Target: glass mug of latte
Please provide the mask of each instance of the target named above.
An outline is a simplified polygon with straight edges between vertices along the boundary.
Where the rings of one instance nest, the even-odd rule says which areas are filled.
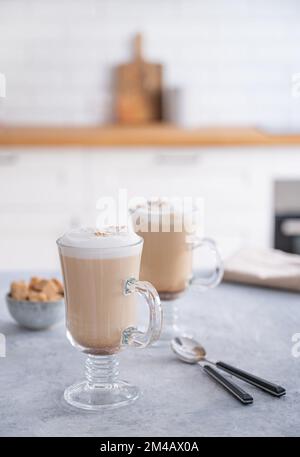
[[[139,281],[140,262],[143,245],[143,239],[134,233],[130,233],[125,229],[113,227],[103,231],[87,228],[71,230],[57,240],[64,282],[65,294],[67,336],[73,346],[87,354],[85,374],[86,380],[68,387],[64,393],[65,400],[72,405],[83,409],[96,410],[106,407],[113,407],[129,403],[138,397],[138,388],[118,379],[118,363],[115,357],[122,347],[129,346],[144,348],[159,338],[162,318],[160,300],[155,288],[149,282]],[[149,308],[149,324],[146,333],[136,330],[137,294],[144,296]]]
[[[156,199],[136,206],[130,210],[133,230],[144,239],[140,276],[141,280],[147,278],[154,286],[158,292],[161,299],[165,301],[163,305],[164,317],[164,324],[161,339],[170,339],[180,331],[177,325],[178,316],[176,302],[172,301],[182,295],[190,285],[196,285],[200,291],[216,287],[223,277],[223,266],[219,253],[213,240],[202,238],[198,235],[201,222],[201,214],[199,210],[191,205],[187,208],[182,204],[173,204],[171,200],[165,199]],[[213,267],[209,269],[209,273],[194,269],[194,251],[203,248],[207,249],[213,261]]]

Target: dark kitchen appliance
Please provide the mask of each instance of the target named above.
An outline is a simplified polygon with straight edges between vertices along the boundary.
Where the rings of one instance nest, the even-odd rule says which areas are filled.
[[[281,180],[279,181],[275,181],[274,192],[274,206],[275,212],[274,235],[274,247],[283,251],[291,253],[300,254],[300,180]]]

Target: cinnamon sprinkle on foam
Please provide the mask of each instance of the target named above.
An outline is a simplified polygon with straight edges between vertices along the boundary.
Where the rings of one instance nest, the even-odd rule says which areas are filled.
[[[98,237],[102,237],[101,236],[103,237],[111,235],[107,232],[97,231],[93,233],[95,234],[94,235]]]

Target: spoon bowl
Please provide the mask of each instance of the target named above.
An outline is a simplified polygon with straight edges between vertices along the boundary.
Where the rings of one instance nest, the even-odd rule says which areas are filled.
[[[178,336],[173,339],[171,343],[171,347],[174,353],[183,361],[187,363],[194,364],[200,361],[205,359],[206,353],[205,348],[198,343],[197,341],[192,338],[183,336]]]

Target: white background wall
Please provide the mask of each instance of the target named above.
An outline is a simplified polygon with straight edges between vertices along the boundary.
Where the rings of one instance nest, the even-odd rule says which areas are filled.
[[[79,124],[100,123],[111,119],[113,66],[130,58],[130,38],[138,31],[144,32],[147,58],[165,63],[165,81],[167,86],[179,86],[185,89],[188,108],[186,121],[192,125],[221,124],[259,125],[282,128],[300,128],[300,99],[291,98],[291,77],[294,72],[299,72],[300,4],[297,0],[253,0],[102,0],[0,0],[0,71],[7,77],[7,99],[0,99],[0,123]],[[55,239],[70,226],[94,223],[96,216],[95,207],[97,199],[103,195],[115,194],[118,188],[127,187],[131,194],[201,195],[206,199],[206,234],[217,238],[225,254],[244,244],[267,246],[272,244],[272,192],[274,178],[300,178],[300,156],[297,148],[155,149],[60,149],[10,150],[3,148],[0,153],[0,269],[49,269],[58,266]]]
[[[0,0],[0,71],[6,74],[8,83],[7,98],[1,109],[1,119],[11,122],[31,122],[46,123],[53,122],[82,123],[101,122],[108,119],[111,103],[112,70],[115,65],[130,58],[130,40],[138,30],[145,34],[145,52],[148,59],[165,63],[165,85],[186,88],[190,122],[200,124],[262,124],[282,126],[299,125],[300,103],[291,99],[291,74],[299,72],[300,4],[297,0],[68,0]]]

